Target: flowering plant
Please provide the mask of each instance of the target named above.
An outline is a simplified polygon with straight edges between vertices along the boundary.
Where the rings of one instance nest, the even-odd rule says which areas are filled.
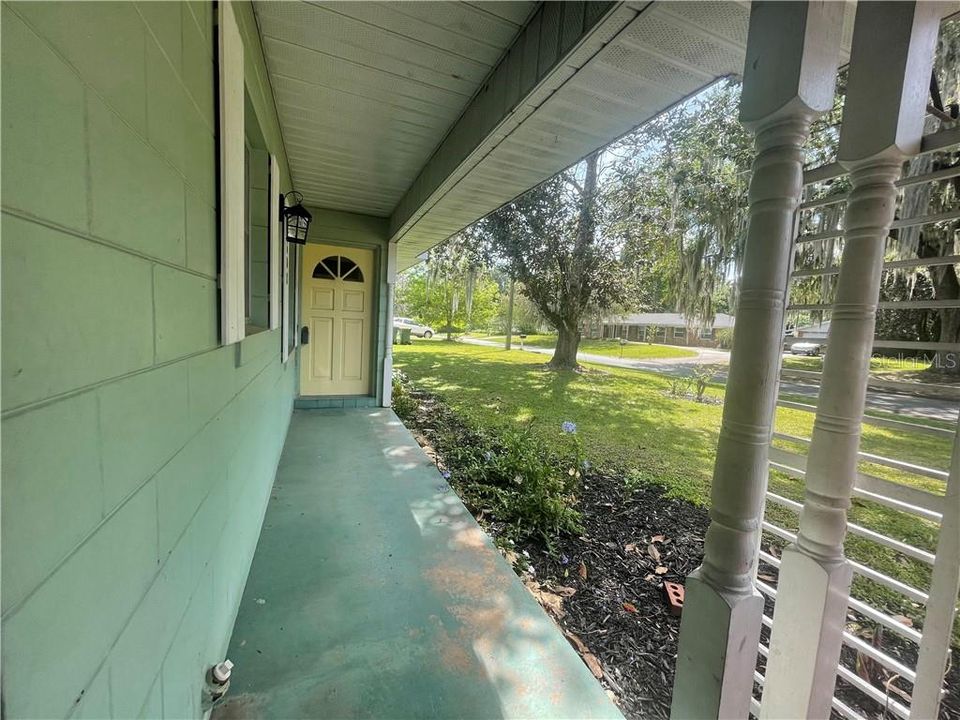
[[[570,478],[577,480],[581,477],[582,473],[587,472],[591,466],[585,455],[580,437],[577,433],[577,427],[575,423],[568,420],[561,423],[561,431],[566,434],[571,436],[572,455],[567,473]],[[570,486],[570,491],[574,488]]]

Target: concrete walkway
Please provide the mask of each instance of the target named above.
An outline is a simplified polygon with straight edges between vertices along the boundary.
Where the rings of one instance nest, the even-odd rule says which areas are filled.
[[[621,718],[620,713],[551,620],[538,605],[392,411],[383,409],[295,410],[229,650],[236,667],[227,703],[216,710],[215,718],[541,718]]]
[[[709,364],[724,367],[729,363],[729,351],[690,347],[685,349],[698,352],[696,357],[673,358],[660,358],[645,360],[622,359],[586,353],[578,353],[578,360],[582,362],[638,370],[644,370],[672,375],[689,376],[697,364]],[[868,409],[904,415],[910,417],[956,422],[960,408],[955,400],[917,397],[900,393],[871,390],[867,392],[866,405]],[[780,384],[780,395],[796,395],[806,399],[803,401],[815,405],[819,389],[818,385],[794,380],[782,380]],[[460,338],[463,343],[502,348],[504,344],[475,338]],[[553,349],[527,346],[523,350],[551,356]],[[717,382],[725,382],[726,374],[721,369],[716,376]],[[520,350],[519,344],[514,342],[514,349]]]

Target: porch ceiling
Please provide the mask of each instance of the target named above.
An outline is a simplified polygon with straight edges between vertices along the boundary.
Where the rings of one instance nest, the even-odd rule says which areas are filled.
[[[520,31],[537,2],[454,3],[450,2],[321,2],[255,2],[255,9],[295,186],[312,205],[379,216],[388,216],[445,134]]]
[[[256,10],[294,182],[309,204],[390,218],[390,237],[398,243],[398,269],[415,264],[421,253],[514,197],[722,77],[742,72],[750,2],[687,2],[555,3],[255,3]],[[845,36],[849,39],[853,13],[847,12]]]

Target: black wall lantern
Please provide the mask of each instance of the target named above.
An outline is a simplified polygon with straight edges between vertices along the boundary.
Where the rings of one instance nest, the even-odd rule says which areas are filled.
[[[284,223],[286,240],[289,242],[304,245],[307,239],[308,229],[313,216],[302,205],[303,197],[299,192],[291,191],[280,197],[281,213]],[[287,198],[293,195],[295,204],[287,206]]]

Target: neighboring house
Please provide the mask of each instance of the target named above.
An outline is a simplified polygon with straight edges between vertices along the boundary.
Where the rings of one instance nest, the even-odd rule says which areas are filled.
[[[831,322],[830,320],[824,320],[823,322],[794,328],[792,332],[792,337],[797,339],[802,338],[820,340],[826,340],[828,336]]]
[[[661,343],[675,345],[705,347],[717,347],[719,344],[716,331],[722,329],[732,330],[734,323],[734,316],[718,313],[711,324],[689,323],[681,313],[638,313],[605,318],[602,322],[602,337],[610,339],[616,338],[637,342]]]
[[[723,77],[744,75],[743,116],[761,139],[756,166],[763,213],[743,265],[751,270],[749,353],[735,354],[729,375],[704,566],[688,576],[674,698],[674,717],[745,717],[751,707],[763,607],[755,576],[766,477],[782,304],[808,123],[833,102],[836,62],[851,58],[841,3],[678,3],[345,3],[341,2],[2,3],[2,710],[6,718],[206,718],[227,655],[238,664],[221,717],[620,717],[619,711],[390,410],[395,276],[434,245],[596,149]],[[828,715],[846,604],[843,520],[857,465],[855,440],[817,493],[807,493],[828,538],[782,554],[805,559],[808,577],[779,583],[774,636],[792,629],[765,668],[763,702],[779,685],[792,702],[767,714],[776,718]],[[862,3],[868,41],[849,63],[884,81],[884,93],[846,102],[865,114],[854,132],[897,132],[867,145],[884,149],[880,159],[853,157],[873,192],[892,192],[895,146],[919,124],[889,116],[905,82],[923,104],[930,77],[927,49],[946,4]],[[933,589],[939,632],[924,632],[912,703],[935,718],[951,617]],[[283,218],[296,190],[312,214],[306,245],[287,242]],[[952,582],[938,552],[933,583]],[[866,200],[859,217],[869,220],[882,204]],[[636,538],[670,528],[637,528]],[[810,697],[829,704],[808,712]],[[873,661],[883,654],[860,641]]]

